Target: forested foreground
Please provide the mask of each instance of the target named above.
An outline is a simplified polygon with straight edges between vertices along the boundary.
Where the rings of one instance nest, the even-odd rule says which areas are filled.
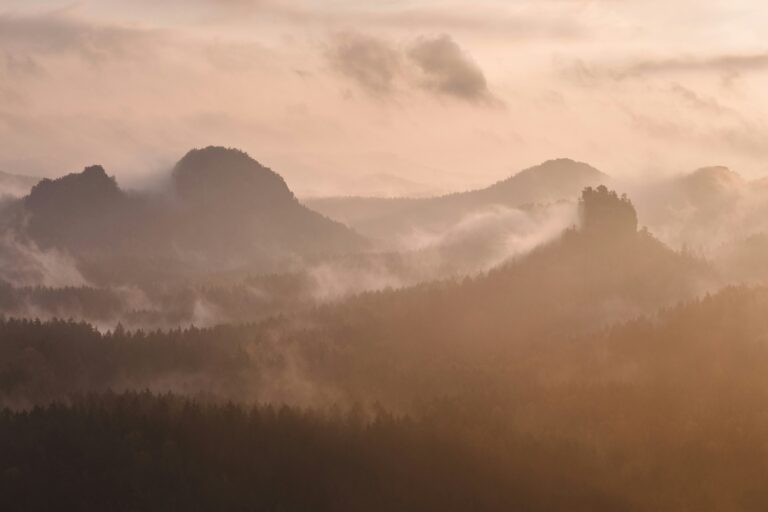
[[[588,459],[571,446],[541,445],[536,439],[507,436],[501,444],[482,436],[468,437],[448,418],[407,419],[382,413],[364,414],[360,410],[313,412],[282,408],[200,404],[180,397],[130,393],[83,398],[68,406],[50,406],[23,412],[4,411],[0,416],[0,507],[4,510],[143,510],[179,510],[382,511],[405,510],[439,511],[494,510],[628,510],[626,502],[590,485],[590,474],[580,467]]]
[[[47,510],[54,501],[81,510],[211,509],[338,510],[765,510],[768,505],[764,476],[768,473],[768,317],[768,289],[734,288],[590,335],[511,346],[479,344],[472,350],[435,352],[404,344],[380,346],[372,340],[326,346],[316,331],[305,331],[306,338],[274,338],[280,323],[148,334],[122,332],[101,334],[82,324],[7,321],[2,324],[4,348],[3,386],[8,409],[1,422],[3,497],[21,509]],[[218,380],[221,394],[190,399],[137,395],[69,398],[64,405],[36,409],[8,400],[8,392],[27,378],[50,391],[57,385],[72,391],[140,387],[143,377],[158,390],[196,381],[200,389]],[[310,405],[300,410],[217,405],[222,397],[280,403],[281,391],[286,402]],[[8,370],[15,357],[34,362],[36,371]],[[307,388],[329,390],[326,396],[302,394]],[[328,412],[332,403],[355,414]],[[272,348],[272,352],[247,348],[255,342]],[[117,377],[133,373],[131,386]],[[58,402],[67,395],[62,391],[49,395]],[[49,492],[33,492],[40,485]]]

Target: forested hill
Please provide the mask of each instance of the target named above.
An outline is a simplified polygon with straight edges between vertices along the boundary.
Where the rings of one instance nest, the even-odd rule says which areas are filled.
[[[340,416],[224,406],[203,406],[170,398],[136,396],[76,399],[72,405],[0,414],[0,482],[2,501],[46,508],[46,496],[55,498],[64,509],[85,510],[84,495],[97,504],[113,502],[115,511],[128,504],[166,506],[170,500],[199,499],[202,508],[229,503],[250,507],[271,499],[289,511],[309,505],[329,510],[353,510],[372,499],[387,511],[396,504],[418,504],[424,510],[447,510],[472,502],[475,510],[505,510],[524,503],[536,510],[562,510],[566,503],[574,510],[674,510],[684,503],[703,511],[762,508],[768,501],[764,491],[765,457],[756,447],[768,442],[765,405],[768,383],[765,379],[768,289],[731,289],[666,310],[654,318],[635,320],[591,336],[539,340],[510,358],[500,338],[494,350],[496,364],[477,364],[433,342],[418,369],[404,361],[424,348],[424,338],[414,337],[412,347],[383,345],[377,336],[327,346],[318,334],[277,339],[280,324],[156,334],[118,332],[104,335],[76,323],[0,322],[1,380],[5,403],[13,392],[30,395],[49,389],[49,399],[96,388],[149,385],[156,390],[227,392],[221,396],[293,403],[302,395],[313,408],[353,403],[342,398],[363,398],[370,389],[398,387],[398,402],[378,400],[378,417]],[[418,404],[412,420],[396,420],[381,410],[412,399]],[[427,366],[440,362],[442,385],[424,396]],[[373,406],[375,395],[360,401],[364,411]],[[50,488],[44,495],[28,491],[41,484]],[[346,481],[342,489],[329,489],[339,477]],[[267,485],[276,477],[282,486]],[[329,390],[323,403],[321,389]],[[260,389],[261,397],[247,394]]]
[[[75,173],[53,180],[45,179],[32,188],[30,194],[15,204],[6,207],[3,220],[4,244],[15,244],[6,252],[19,255],[7,263],[4,273],[14,275],[21,281],[34,281],[34,276],[24,276],[22,271],[13,273],[14,267],[21,269],[33,262],[36,251],[58,251],[72,257],[79,272],[91,283],[149,282],[194,279],[204,274],[238,271],[257,273],[290,270],[303,261],[358,251],[366,245],[363,238],[345,227],[303,206],[294,196],[281,177],[240,151],[217,147],[189,151],[175,166],[169,190],[162,192],[125,192],[101,166],[87,167],[82,173]],[[54,254],[42,254],[38,259],[56,259]]]

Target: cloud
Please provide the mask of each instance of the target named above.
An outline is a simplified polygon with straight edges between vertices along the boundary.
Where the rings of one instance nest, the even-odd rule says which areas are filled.
[[[79,286],[87,284],[77,267],[72,257],[55,249],[42,250],[30,241],[20,241],[12,232],[3,232],[0,236],[0,280],[19,286],[38,285],[58,287],[67,286]]]
[[[763,70],[768,68],[768,53],[756,53],[758,54],[724,55],[705,57],[686,57],[670,59],[652,60],[641,61],[631,65],[625,70],[624,74],[632,75],[674,72],[713,72],[731,74],[738,74],[742,72]]]
[[[576,208],[574,203],[563,202],[531,210],[526,210],[496,205],[492,205],[472,211],[447,228],[436,231],[414,230],[399,239],[400,250],[417,255],[422,258],[429,256],[429,265],[448,275],[466,275],[488,270],[514,257],[522,255],[555,238],[577,221]]]
[[[444,94],[470,101],[492,101],[493,97],[489,90],[485,76],[479,66],[467,56],[453,39],[446,34],[435,38],[422,38],[413,45],[408,53],[409,58],[416,64],[423,74],[424,78],[422,83],[425,88]]]
[[[37,77],[43,75],[43,71],[39,63],[29,55],[18,55],[8,52],[4,56],[0,56],[0,75],[5,75],[10,77],[29,76],[33,76]]]
[[[579,59],[565,63],[560,63],[560,71],[561,75],[578,83],[590,85],[603,80],[609,80],[618,81],[633,78],[663,76],[684,73],[712,74],[721,75],[725,80],[729,80],[749,72],[758,72],[768,70],[768,53],[755,53],[753,54],[729,54],[699,57],[693,56],[657,59],[627,60],[623,63],[604,64],[596,63],[588,63]]]
[[[672,93],[684,100],[686,104],[698,110],[719,115],[732,114],[736,114],[733,110],[723,105],[714,97],[704,97],[693,90],[678,83],[672,83],[669,89]]]
[[[369,36],[351,32],[335,34],[328,56],[334,68],[346,77],[352,80],[366,90],[375,94],[391,93],[395,86],[395,82],[403,72],[403,65],[402,58],[399,52],[385,41]]]
[[[188,7],[191,3],[204,9],[206,20],[221,23],[237,23],[257,19],[268,19],[272,22],[299,25],[305,28],[313,26],[329,29],[347,27],[364,27],[371,29],[438,32],[443,31],[497,35],[509,40],[549,39],[558,40],[582,39],[589,35],[589,30],[575,14],[583,9],[577,4],[564,6],[557,0],[554,8],[540,10],[541,0],[531,0],[512,7],[496,1],[476,1],[470,6],[458,4],[417,1],[401,2],[341,2],[333,3],[322,0],[196,0],[174,0]]]
[[[726,123],[695,124],[686,119],[649,114],[628,109],[627,114],[633,126],[638,133],[642,133],[647,137],[666,142],[673,142],[696,148],[720,149],[730,155],[744,155],[759,160],[764,160],[768,155],[768,148],[765,143],[768,132],[768,127],[763,123],[757,123],[734,115],[728,118]]]
[[[0,14],[0,46],[6,51],[7,59],[13,59],[16,64],[27,64],[32,61],[30,55],[43,55],[69,53],[75,53],[94,64],[114,56],[139,55],[150,47],[146,46],[158,32],[104,24],[97,24],[73,17],[65,11],[55,11],[42,14],[24,16]]]
[[[333,68],[367,92],[377,95],[388,95],[411,88],[471,102],[499,105],[500,101],[490,92],[486,78],[481,69],[450,36],[422,37],[407,45],[401,46],[384,39],[353,32],[342,32],[333,36],[326,54]]]

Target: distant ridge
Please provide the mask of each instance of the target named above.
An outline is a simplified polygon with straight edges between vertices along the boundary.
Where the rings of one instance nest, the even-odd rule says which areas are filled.
[[[704,203],[708,201],[717,201],[730,198],[742,194],[747,186],[747,182],[739,174],[724,166],[712,166],[701,168],[678,179],[677,184],[681,188],[687,199],[695,203]]]
[[[548,160],[540,165],[528,168],[485,188],[428,198],[376,198],[354,197],[320,198],[307,201],[308,206],[330,217],[338,220],[370,236],[385,237],[417,227],[430,226],[453,222],[473,211],[496,205],[515,208],[535,204],[545,204],[565,200],[574,200],[585,187],[607,183],[611,180],[608,175],[585,163],[565,158]]]

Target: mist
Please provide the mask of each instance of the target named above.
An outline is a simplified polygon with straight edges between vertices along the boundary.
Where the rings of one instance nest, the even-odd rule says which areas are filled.
[[[0,511],[278,510],[288,512],[323,511],[751,512],[768,510],[768,377],[768,58],[764,38],[768,9],[756,0],[482,0],[476,1],[150,0],[0,1]]]

